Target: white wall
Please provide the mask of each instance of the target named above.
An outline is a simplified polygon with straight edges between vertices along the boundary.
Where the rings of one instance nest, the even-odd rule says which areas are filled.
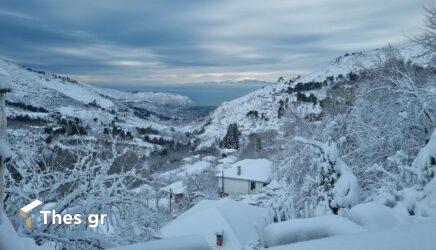
[[[254,190],[250,190],[251,186],[251,181],[243,180],[228,178],[224,178],[224,193],[231,195],[247,194],[251,192],[257,191],[263,187],[263,183],[261,182],[256,182],[256,185]],[[218,179],[218,186],[221,191],[222,189],[222,179],[220,176]]]

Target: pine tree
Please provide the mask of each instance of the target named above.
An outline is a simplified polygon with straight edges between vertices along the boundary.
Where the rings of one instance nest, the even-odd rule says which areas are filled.
[[[233,123],[228,126],[226,135],[225,136],[221,142],[220,145],[220,147],[224,148],[235,149],[239,149],[239,138],[241,133],[240,132],[236,123]]]

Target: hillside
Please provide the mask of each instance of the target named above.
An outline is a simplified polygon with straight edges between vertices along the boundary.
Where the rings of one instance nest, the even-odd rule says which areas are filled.
[[[202,126],[197,127],[199,143],[197,149],[202,149],[210,147],[225,136],[228,126],[235,122],[242,135],[242,144],[246,143],[247,136],[254,133],[261,133],[271,131],[279,132],[285,121],[284,115],[294,112],[308,119],[315,120],[321,118],[323,100],[330,97],[328,93],[336,83],[342,83],[343,88],[350,88],[353,82],[355,82],[360,72],[375,67],[381,60],[383,56],[382,50],[378,49],[372,51],[349,53],[337,58],[321,69],[307,75],[288,80],[282,78],[275,84],[270,85],[239,98],[222,104],[213,112]],[[420,56],[422,49],[414,45],[407,45],[397,46],[402,56],[418,65],[426,66],[429,58]]]
[[[2,81],[9,85],[12,91],[6,95],[6,101],[10,143],[14,152],[19,155],[25,155],[30,158],[46,146],[58,146],[64,144],[70,144],[78,138],[89,140],[105,134],[119,135],[124,143],[141,147],[149,153],[154,149],[161,137],[170,140],[177,124],[189,122],[183,114],[195,104],[187,97],[175,94],[139,92],[125,92],[108,89],[98,88],[85,83],[81,83],[68,77],[45,72],[18,65],[5,59],[0,59],[0,73],[2,77]],[[154,137],[144,139],[147,134]]]

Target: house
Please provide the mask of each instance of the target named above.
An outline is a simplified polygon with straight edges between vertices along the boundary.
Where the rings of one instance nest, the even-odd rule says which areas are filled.
[[[252,206],[240,201],[235,201],[229,198],[225,198],[220,200],[203,200],[179,216],[161,229],[161,238],[170,238],[194,235],[203,237],[207,242],[211,249],[231,250],[236,249],[243,249],[243,247],[256,242],[260,239],[260,234],[265,226],[270,223],[271,219],[268,209]]]
[[[184,197],[186,192],[186,187],[183,182],[184,181],[178,181],[162,188],[161,189],[164,193],[168,194],[169,197],[176,203],[180,202]]]
[[[272,162],[266,159],[247,159],[234,163],[228,168],[223,170],[219,173],[216,176],[218,180],[218,186],[220,191],[225,194],[233,195],[248,194],[252,192],[260,189],[269,183],[271,176]]]

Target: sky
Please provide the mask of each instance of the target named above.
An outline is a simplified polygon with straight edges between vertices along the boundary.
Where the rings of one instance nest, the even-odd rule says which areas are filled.
[[[0,5],[0,55],[22,65],[70,76],[81,81],[103,86],[134,86],[176,84],[230,80],[254,79],[274,81],[281,76],[290,77],[311,72],[321,67],[336,57],[348,52],[373,49],[389,44],[405,43],[410,35],[416,33],[422,25],[423,13],[422,6],[432,4],[432,0],[308,0],[268,1],[246,0],[201,1],[111,0],[1,0]]]

